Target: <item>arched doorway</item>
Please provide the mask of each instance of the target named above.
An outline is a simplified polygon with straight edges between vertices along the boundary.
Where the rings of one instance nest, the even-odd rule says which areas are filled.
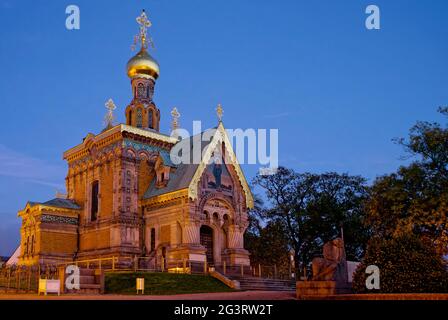
[[[210,264],[214,264],[213,240],[213,230],[211,227],[203,225],[200,229],[200,242],[206,249],[206,255],[207,263]]]

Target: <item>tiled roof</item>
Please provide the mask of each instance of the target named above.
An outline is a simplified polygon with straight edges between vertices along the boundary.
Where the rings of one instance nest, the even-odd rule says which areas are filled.
[[[176,145],[184,143],[185,144],[189,144],[190,149],[189,152],[190,159],[192,164],[184,164],[172,165],[172,162],[168,153],[164,156],[162,156],[165,165],[175,167],[175,172],[170,172],[170,176],[166,187],[158,188],[155,185],[155,178],[151,183],[143,198],[145,199],[179,190],[183,189],[188,188],[195,173],[199,165],[200,164],[193,164],[193,139],[201,139],[201,149],[202,153],[208,146],[211,141],[202,141],[202,135],[209,132],[210,130],[214,130],[217,128],[213,128],[206,131],[200,134],[184,139],[180,141]],[[169,160],[165,161],[166,156]]]
[[[30,206],[39,205],[37,204],[48,206],[62,208],[69,209],[73,209],[78,210],[82,208],[73,201],[68,199],[56,198],[43,203],[39,202],[29,202]]]

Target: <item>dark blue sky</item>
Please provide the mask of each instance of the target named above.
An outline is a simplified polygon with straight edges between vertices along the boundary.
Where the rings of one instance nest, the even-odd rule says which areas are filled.
[[[215,106],[220,101],[225,109],[224,123],[227,128],[279,128],[280,164],[302,171],[336,171],[362,175],[370,179],[395,170],[402,162],[399,158],[404,152],[390,141],[394,137],[404,136],[416,120],[442,120],[435,111],[438,105],[448,105],[448,21],[448,1],[397,1],[281,1],[243,0],[209,1],[203,0],[179,1],[26,1],[0,0],[0,106],[1,110],[0,143],[0,255],[9,255],[18,243],[20,222],[15,213],[29,200],[44,201],[53,197],[57,189],[64,188],[66,165],[62,159],[62,152],[79,143],[88,132],[98,133],[102,128],[106,99],[113,98],[118,107],[116,113],[120,122],[124,121],[124,109],[131,98],[130,83],[125,73],[125,64],[133,54],[129,48],[138,29],[134,19],[145,7],[154,25],[150,30],[156,46],[155,56],[161,65],[161,76],[157,82],[155,100],[162,113],[161,130],[168,132],[171,107],[177,106],[181,114],[181,124],[189,130],[193,120],[201,120],[207,128],[216,125]],[[79,5],[81,12],[81,30],[69,32],[65,27],[65,7],[70,4]],[[374,3],[381,8],[381,31],[370,31],[365,28],[365,7]],[[257,172],[258,166],[244,166],[249,180]]]

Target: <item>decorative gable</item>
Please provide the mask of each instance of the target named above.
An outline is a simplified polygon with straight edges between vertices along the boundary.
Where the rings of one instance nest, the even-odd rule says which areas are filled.
[[[203,154],[202,161],[198,166],[188,188],[188,194],[190,198],[194,200],[198,198],[198,193],[199,183],[205,170],[211,167],[216,168],[213,163],[216,158],[215,153],[221,150],[220,146],[222,146],[225,157],[225,163],[234,167],[236,174],[243,189],[246,201],[246,206],[249,208],[253,208],[254,203],[253,196],[245,177],[238,162],[235,154],[231,146],[231,143],[222,122],[220,122],[207,148]],[[220,169],[215,169],[215,173],[222,175],[222,164]],[[222,178],[221,182],[222,185]]]

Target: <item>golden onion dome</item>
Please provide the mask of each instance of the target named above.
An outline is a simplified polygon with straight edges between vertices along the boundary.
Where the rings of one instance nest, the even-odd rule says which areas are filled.
[[[127,66],[127,75],[131,78],[138,76],[147,77],[152,77],[153,79],[157,79],[160,73],[159,63],[147,52],[146,48],[142,47],[140,51],[133,57],[128,61]]]

